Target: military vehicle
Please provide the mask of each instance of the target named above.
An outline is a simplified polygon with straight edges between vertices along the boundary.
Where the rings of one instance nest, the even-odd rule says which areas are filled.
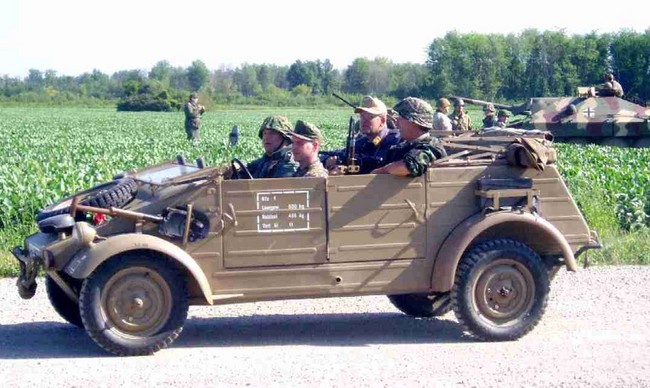
[[[232,174],[221,168],[189,164],[180,159],[121,174],[113,181],[68,198],[44,209],[39,216],[39,232],[27,237],[23,246],[12,249],[22,268],[17,283],[19,293],[25,300],[35,295],[38,271],[45,271],[45,287],[52,306],[64,320],[83,329],[102,348],[117,355],[149,355],[171,344],[181,331],[190,305],[213,305],[291,299],[375,295],[386,295],[401,312],[416,317],[434,317],[454,310],[461,324],[477,338],[494,341],[515,340],[532,330],[545,312],[552,277],[562,267],[575,272],[578,257],[589,249],[600,247],[596,233],[589,229],[556,168],[536,157],[527,146],[533,138],[457,138],[444,140],[450,155],[434,162],[423,176],[410,178],[387,175],[336,175],[325,178],[250,179],[242,163],[234,159]]]
[[[556,142],[564,142],[578,144],[597,144],[621,147],[635,147],[639,148],[650,147],[650,108],[633,101],[618,97],[594,87],[578,87],[575,97],[535,97],[520,105],[508,105],[493,103],[495,109],[507,109],[514,115],[509,126],[515,128],[544,130],[552,133]],[[460,97],[466,102],[484,106],[491,102],[468,98]]]

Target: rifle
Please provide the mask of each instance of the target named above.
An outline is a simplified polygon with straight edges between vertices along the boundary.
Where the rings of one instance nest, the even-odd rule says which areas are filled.
[[[355,174],[359,173],[360,167],[357,162],[356,155],[356,141],[355,121],[353,117],[350,116],[348,133],[346,141],[346,147],[344,155],[344,162],[345,168],[343,169],[346,174]],[[349,102],[342,97],[335,93],[332,95],[339,99],[347,105],[351,107],[356,111],[358,107]]]

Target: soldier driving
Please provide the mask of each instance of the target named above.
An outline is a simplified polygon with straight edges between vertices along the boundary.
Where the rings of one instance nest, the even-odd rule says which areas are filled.
[[[298,165],[293,158],[291,148],[291,138],[289,134],[293,129],[288,119],[283,116],[270,116],[265,118],[259,130],[258,135],[262,141],[265,153],[262,157],[249,163],[247,167],[253,178],[270,178],[291,177],[297,170]]]
[[[407,97],[399,102],[393,109],[398,115],[396,119],[401,138],[401,142],[389,149],[386,159],[387,164],[371,172],[377,174],[389,174],[415,177],[423,175],[429,164],[439,158],[446,156],[446,152],[436,137],[432,137],[429,132],[433,126],[433,109],[427,102],[419,98]]]

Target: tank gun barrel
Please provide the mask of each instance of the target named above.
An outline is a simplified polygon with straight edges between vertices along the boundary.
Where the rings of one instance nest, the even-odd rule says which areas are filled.
[[[496,103],[482,100],[463,97],[458,96],[454,96],[453,99],[461,99],[466,102],[474,105],[485,106],[490,104],[496,109],[505,109],[509,111],[515,115],[525,113],[529,109],[527,103],[519,105],[509,105]]]

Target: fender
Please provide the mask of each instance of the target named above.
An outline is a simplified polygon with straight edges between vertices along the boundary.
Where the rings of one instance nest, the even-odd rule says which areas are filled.
[[[207,303],[213,305],[212,295],[209,283],[202,270],[193,258],[181,248],[165,240],[151,235],[130,233],[118,235],[111,237],[75,254],[64,268],[64,272],[77,279],[83,279],[87,277],[101,264],[108,259],[118,254],[134,250],[148,250],[158,252],[170,257],[179,263],[192,274],[191,275],[197,283]]]
[[[509,224],[519,224],[518,231],[520,236],[530,235],[541,236],[547,241],[547,245],[554,245],[564,258],[568,271],[576,271],[577,265],[575,257],[570,246],[560,231],[548,221],[539,216],[527,213],[498,212],[487,214],[477,214],[467,219],[456,227],[443,243],[435,259],[432,277],[432,291],[439,292],[447,292],[453,287],[456,269],[461,258],[465,251],[475,239],[492,227]],[[507,235],[497,235],[494,237],[512,237]]]

